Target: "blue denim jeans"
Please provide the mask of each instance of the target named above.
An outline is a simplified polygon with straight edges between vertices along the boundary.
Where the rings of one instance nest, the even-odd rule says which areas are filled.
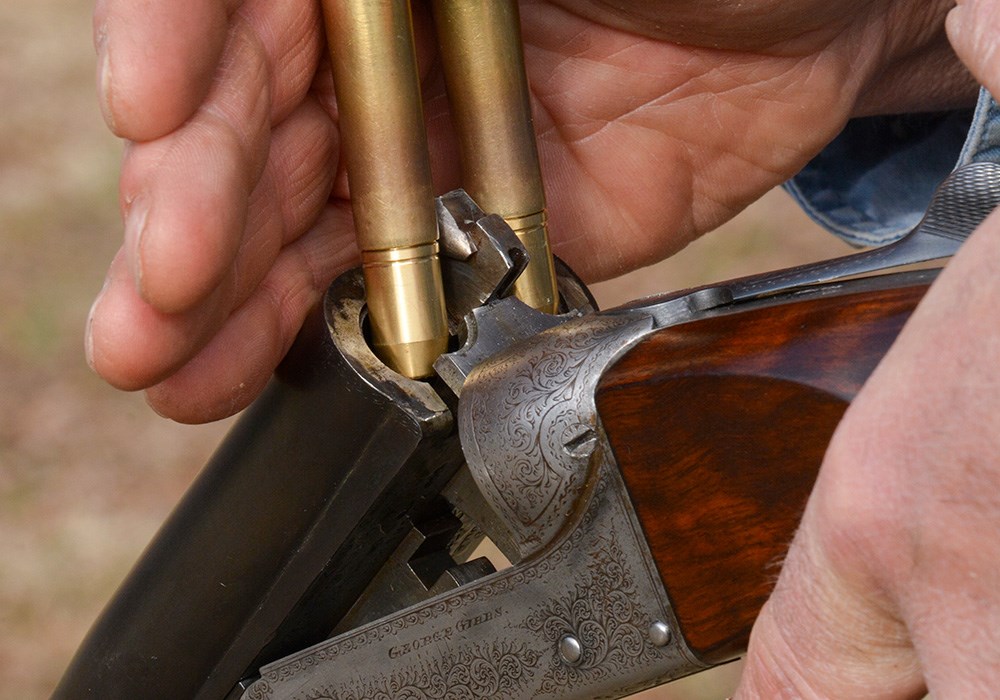
[[[901,237],[918,223],[938,184],[958,165],[981,160],[1000,161],[1000,105],[983,89],[976,109],[942,113],[872,117],[851,120],[843,132],[798,174],[785,184],[785,188],[814,220],[851,243],[860,246],[880,245]]]

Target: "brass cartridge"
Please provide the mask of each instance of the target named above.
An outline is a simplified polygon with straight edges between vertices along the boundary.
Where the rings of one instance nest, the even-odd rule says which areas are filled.
[[[361,253],[374,350],[387,365],[409,377],[430,376],[434,360],[446,350],[448,335],[438,248],[437,226],[409,3],[405,0],[324,0],[324,13],[339,113],[342,153],[346,163],[358,243]]]
[[[536,309],[551,313],[558,307],[556,280],[546,226],[545,200],[530,106],[516,0],[434,0],[433,7],[450,104],[460,145],[464,188],[484,211],[502,215],[525,246],[530,257],[528,268],[517,281],[514,290],[518,297]]]

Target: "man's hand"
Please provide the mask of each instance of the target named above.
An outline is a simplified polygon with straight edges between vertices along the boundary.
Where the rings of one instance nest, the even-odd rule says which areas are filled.
[[[179,421],[204,421],[231,414],[252,401],[288,348],[305,316],[334,275],[356,261],[347,186],[339,167],[337,118],[326,68],[319,10],[314,0],[100,0],[95,18],[101,100],[110,128],[129,141],[120,184],[126,238],[88,323],[87,348],[90,364],[111,383],[126,390],[146,389],[152,407]],[[587,279],[606,278],[663,257],[726,219],[798,170],[838,132],[851,114],[912,106],[946,106],[971,85],[949,58],[942,25],[949,2],[901,0],[710,3],[692,0],[655,4],[636,0],[622,11],[595,0],[523,3],[522,23],[555,251]],[[424,70],[425,106],[438,190],[459,185],[440,70],[435,66],[424,3],[416,3],[418,43]],[[947,78],[936,83],[918,78],[928,66]]]
[[[1000,216],[999,212],[986,221],[949,264],[854,403],[838,429],[775,590],[757,622],[738,698],[915,698],[929,690],[935,698],[996,698],[1000,684],[1000,427],[1000,329],[996,321],[1000,296]],[[989,0],[964,0],[948,17],[948,30],[957,52],[993,94],[1000,94],[1000,7]]]

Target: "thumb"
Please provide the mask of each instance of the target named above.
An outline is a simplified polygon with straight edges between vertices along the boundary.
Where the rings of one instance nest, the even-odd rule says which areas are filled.
[[[853,558],[850,547],[833,547],[835,530],[819,515],[815,493],[787,557],[774,592],[759,615],[752,632],[744,670],[734,700],[802,698],[920,698],[924,691],[919,664],[908,640],[907,630],[876,583]]]
[[[1000,95],[1000,4],[992,0],[958,0],[957,5],[950,12],[947,18],[946,27],[949,38],[957,54],[980,82],[994,95]]]

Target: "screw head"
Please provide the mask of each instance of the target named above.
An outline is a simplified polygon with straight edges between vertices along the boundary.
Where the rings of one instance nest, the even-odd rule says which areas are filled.
[[[650,627],[649,632],[650,640],[654,646],[659,647],[665,646],[671,641],[672,635],[670,627],[665,623],[661,621],[654,621]]]
[[[573,635],[567,634],[560,639],[558,645],[558,652],[561,659],[565,664],[572,666],[578,665],[582,659],[583,651],[581,642]]]

